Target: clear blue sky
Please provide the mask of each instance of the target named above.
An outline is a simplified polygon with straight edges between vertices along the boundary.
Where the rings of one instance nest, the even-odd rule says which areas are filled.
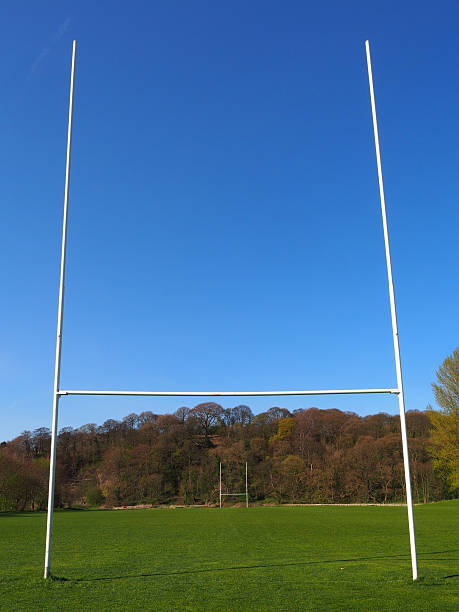
[[[407,403],[407,409],[423,409],[432,399],[430,384],[440,363],[458,345],[458,212],[459,50],[457,2],[167,2],[5,2],[0,6],[1,144],[1,249],[0,439],[9,439],[26,429],[51,425],[51,415],[71,43],[78,40],[62,379],[61,388],[204,390],[369,387],[392,387],[396,384],[364,43],[371,40]],[[77,426],[146,410],[162,413],[199,402],[192,399],[151,399],[63,398],[59,426]],[[247,402],[256,413],[277,404],[292,409],[314,405],[366,413],[398,411],[394,396],[224,399],[224,407]]]

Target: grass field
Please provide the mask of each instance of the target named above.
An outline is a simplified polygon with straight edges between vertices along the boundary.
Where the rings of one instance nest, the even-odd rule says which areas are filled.
[[[54,518],[53,580],[42,580],[46,514],[0,514],[0,609],[5,610],[221,610],[327,610],[404,611],[434,610],[440,612],[459,609],[459,500],[415,507],[420,581],[412,584],[406,512],[404,507],[271,507],[208,509],[165,509],[106,511],[58,511]]]

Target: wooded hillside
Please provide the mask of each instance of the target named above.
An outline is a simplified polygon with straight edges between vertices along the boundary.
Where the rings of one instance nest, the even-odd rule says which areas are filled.
[[[148,503],[155,504],[201,504],[218,502],[218,462],[223,461],[223,484],[227,491],[244,491],[244,463],[248,461],[250,498],[252,502],[295,502],[318,503],[401,502],[404,497],[404,481],[399,417],[381,413],[364,417],[348,412],[311,408],[292,412],[276,407],[255,416],[247,405],[226,409],[210,401],[190,409],[182,406],[174,414],[156,415],[150,412],[129,415],[121,421],[108,420],[100,426],[88,424],[77,429],[65,428],[59,432],[57,454],[56,506],[68,506],[80,504],[114,506]],[[50,430],[42,428],[28,432],[0,446],[0,510],[44,509],[46,505],[50,441]],[[434,474],[428,448],[430,421],[425,412],[410,411],[407,417],[414,500],[424,502],[448,497],[448,486]]]

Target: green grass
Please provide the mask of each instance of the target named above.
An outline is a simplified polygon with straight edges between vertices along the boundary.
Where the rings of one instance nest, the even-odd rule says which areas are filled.
[[[214,509],[165,509],[110,511],[58,511],[54,518],[53,580],[42,580],[46,514],[13,514],[0,516],[0,609],[5,610],[159,610],[285,610],[446,611],[459,609],[459,501],[452,501],[415,507],[420,580],[413,584],[411,577],[406,509],[401,507],[270,507]]]

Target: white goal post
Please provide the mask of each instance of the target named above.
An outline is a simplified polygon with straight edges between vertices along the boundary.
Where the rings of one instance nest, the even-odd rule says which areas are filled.
[[[365,42],[372,114],[384,238],[394,350],[397,384],[397,388],[349,389],[265,391],[129,391],[97,390],[60,390],[61,349],[62,343],[64,292],[70,171],[75,70],[77,43],[73,41],[70,87],[64,199],[59,292],[53,397],[53,406],[47,520],[44,578],[50,577],[52,530],[55,480],[56,450],[58,427],[58,410],[61,397],[71,395],[147,396],[174,396],[178,397],[209,396],[213,397],[228,396],[289,396],[361,394],[377,394],[381,393],[397,395],[399,405],[409,532],[413,581],[417,579],[417,561],[410,474],[404,399],[404,392],[401,365],[397,319],[388,230],[376,111],[369,42]],[[246,503],[248,506],[247,477],[246,470]],[[222,495],[220,478],[220,505]]]
[[[245,465],[245,493],[222,493],[222,462],[219,463],[219,507],[222,508],[222,497],[226,497],[228,496],[232,497],[241,496],[245,496],[246,508],[250,507],[249,506],[248,489],[248,464],[246,460]]]

